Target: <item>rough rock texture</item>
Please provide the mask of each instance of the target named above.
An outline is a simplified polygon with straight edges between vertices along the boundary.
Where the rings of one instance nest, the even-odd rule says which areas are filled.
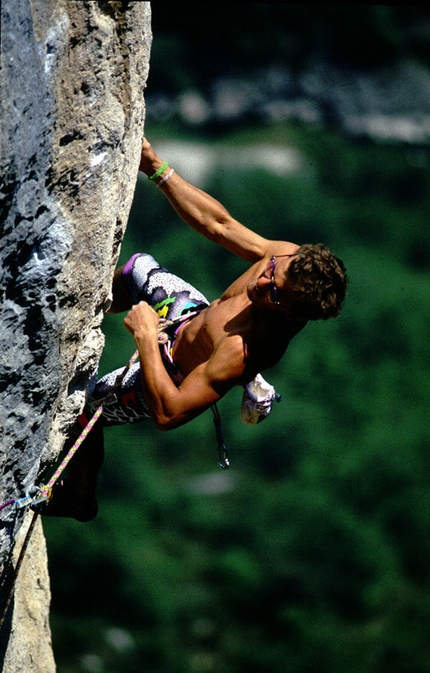
[[[143,93],[148,73],[151,38],[149,2],[42,0],[3,0],[1,22],[2,73],[1,78],[1,136],[0,345],[0,471],[0,502],[22,497],[30,487],[43,481],[43,473],[61,449],[68,428],[82,408],[86,391],[93,385],[103,341],[99,327],[109,298],[111,280],[128,216],[136,179],[145,113]],[[48,619],[49,591],[41,525],[37,525],[3,630],[0,662],[8,673],[50,673],[55,667],[50,652]],[[0,555],[3,571],[18,538],[25,514],[21,509],[18,515],[0,524]],[[6,591],[2,584],[2,604]]]
[[[4,662],[3,673],[23,673],[37,671],[41,673],[50,673],[56,670],[51,643],[49,621],[49,610],[50,588],[48,570],[46,560],[46,548],[41,521],[39,517],[27,548],[17,580],[13,605],[13,625],[10,640],[10,645],[7,650]],[[16,562],[32,517],[32,513],[28,513],[18,533],[14,553],[14,562]]]

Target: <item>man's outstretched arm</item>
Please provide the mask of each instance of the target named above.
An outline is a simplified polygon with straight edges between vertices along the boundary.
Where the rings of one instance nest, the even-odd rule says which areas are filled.
[[[221,203],[203,191],[189,183],[175,172],[168,180],[160,184],[160,188],[182,220],[207,238],[221,245],[234,254],[252,263],[257,262],[268,254],[283,254],[278,250],[287,246],[284,252],[288,253],[292,244],[281,241],[271,241],[257,234],[233,218]],[[149,142],[145,139],[142,148],[140,170],[149,177],[155,174],[162,166],[163,162],[153,149]],[[158,178],[158,184],[170,172],[168,167]]]

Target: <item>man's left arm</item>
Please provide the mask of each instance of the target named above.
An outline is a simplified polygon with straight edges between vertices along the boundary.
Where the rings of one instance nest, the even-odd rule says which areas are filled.
[[[163,193],[182,220],[208,239],[222,246],[229,251],[247,261],[255,263],[269,254],[288,254],[296,248],[295,244],[282,241],[272,241],[261,236],[236,220],[220,202],[202,190],[188,182],[176,172],[171,173],[168,166],[163,169],[163,163],[161,159],[155,152],[149,142],[145,139],[142,148],[140,170],[149,177],[161,171],[156,183],[160,186]],[[167,175],[171,176],[164,181]]]

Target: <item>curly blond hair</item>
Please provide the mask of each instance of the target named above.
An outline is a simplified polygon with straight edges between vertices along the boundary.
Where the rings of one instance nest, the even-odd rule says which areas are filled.
[[[309,320],[327,319],[337,317],[345,299],[348,280],[345,267],[342,261],[338,258],[324,245],[320,244],[306,244],[301,246],[292,260],[287,272],[287,276],[292,288],[298,295],[299,303],[298,309],[299,314]]]

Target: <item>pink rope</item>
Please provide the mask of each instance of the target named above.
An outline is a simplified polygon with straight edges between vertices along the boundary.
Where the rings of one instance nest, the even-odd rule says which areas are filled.
[[[10,500],[1,505],[0,506],[0,511],[8,506],[13,504],[16,501],[12,499],[13,500]]]
[[[68,464],[92,429],[102,413],[104,408],[102,404],[96,411],[75,442],[46,485],[41,487],[42,497],[46,494],[48,494]]]
[[[41,486],[41,493],[42,499],[46,498],[49,494],[56,481],[57,481],[66,467],[81,445],[93,428],[95,424],[103,412],[104,408],[104,404],[101,404],[97,409],[87,424],[83,429],[81,433],[56,470],[49,481],[45,486]],[[128,371],[133,364],[138,359],[139,355],[138,351],[135,352],[124,369],[118,377],[115,383],[115,387],[119,387]],[[105,404],[109,397],[104,400]]]
[[[48,499],[52,488],[93,427],[103,412],[104,406],[102,403],[96,410],[94,414],[82,431],[77,439],[46,485],[40,487],[38,495],[34,497],[28,496],[19,500],[8,500],[0,506],[0,511],[9,506],[25,506]],[[25,538],[12,578],[11,583],[7,597],[0,614],[0,631],[3,626],[14,591],[15,586],[19,571],[33,531],[39,511],[35,511]],[[116,380],[115,387],[119,387],[129,369],[140,356],[137,350]],[[109,395],[104,402],[109,401]]]

